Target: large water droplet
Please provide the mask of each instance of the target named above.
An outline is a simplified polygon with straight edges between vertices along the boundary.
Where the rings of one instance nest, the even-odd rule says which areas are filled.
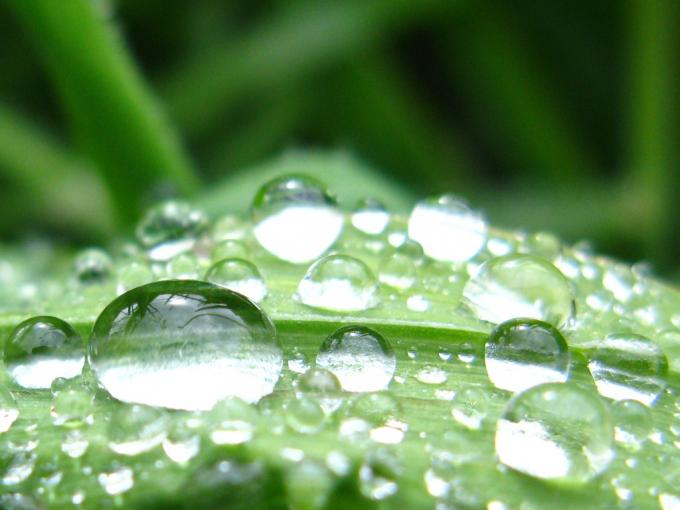
[[[243,296],[208,283],[184,280],[155,282],[132,290],[120,296],[107,306],[95,323],[90,343],[89,360],[99,381],[114,397],[124,401],[178,409],[207,410],[223,397],[236,396],[253,403],[273,391],[282,367],[282,353],[273,324],[263,311]]]
[[[10,336],[5,344],[4,357],[9,374],[16,383],[25,388],[49,388],[54,380],[59,377],[70,378],[80,375],[84,362],[84,348],[81,338],[69,324],[57,318],[48,316],[39,316],[28,319],[17,326]]]
[[[485,365],[490,380],[498,388],[515,392],[522,391],[532,386],[549,382],[565,382],[568,376],[570,357],[566,341],[559,331],[549,323],[530,319],[514,319],[504,322],[495,328],[485,346]]]
[[[545,259],[528,255],[509,255],[491,259],[482,265],[477,274],[468,281],[464,289],[464,297],[467,304],[480,319],[494,323],[499,323],[517,317],[524,317],[542,320],[558,325],[566,322],[573,314],[574,303],[570,284],[557,268]]]
[[[347,326],[339,329],[330,335],[322,344],[316,359],[316,365],[332,372],[337,376],[344,390],[354,392],[380,391],[387,388],[394,374],[396,366],[396,359],[392,347],[384,337],[370,328],[358,326]]]
[[[584,344],[589,369],[601,394],[615,400],[624,400],[631,399],[650,405],[654,402],[666,385],[665,379],[668,369],[668,364],[665,354],[658,345],[643,336],[627,333],[609,335],[605,339]]]
[[[203,231],[207,224],[207,220],[203,212],[186,203],[174,201],[169,201],[157,205],[150,209],[141,220],[136,229],[136,236],[139,241],[148,251],[149,257],[153,260],[166,261],[191,248],[194,244],[198,235]]]
[[[408,226],[409,237],[421,244],[426,255],[436,260],[460,263],[468,260],[478,253],[486,243],[487,225],[483,216],[479,213],[470,209],[464,201],[452,195],[443,195],[436,198],[428,199],[417,203],[410,216]]]
[[[533,387],[511,399],[498,422],[495,441],[497,455],[502,463],[514,469],[537,478],[560,481],[571,484],[582,484],[604,471],[613,459],[613,430],[607,409],[596,393],[568,383],[548,383]]]
[[[351,220],[354,227],[363,232],[370,235],[376,235],[382,233],[385,229],[389,221],[389,213],[382,203],[375,199],[367,198],[359,201],[355,207]]]
[[[312,307],[341,312],[362,311],[377,305],[377,281],[366,264],[355,258],[345,255],[329,255],[312,264],[299,284],[298,291],[302,303]]]
[[[260,303],[267,295],[267,288],[263,279],[260,273],[255,265],[245,260],[237,258],[229,258],[219,261],[209,268],[205,276],[206,280],[244,295],[256,303]]]
[[[0,384],[0,433],[7,432],[19,416],[19,411],[15,400],[12,394],[4,385]]]
[[[154,407],[138,405],[125,405],[117,407],[109,423],[108,435],[109,439],[109,448],[118,454],[132,456],[148,451],[162,443],[166,436],[169,419],[165,411]]]
[[[267,183],[257,192],[252,205],[253,219],[255,223],[254,234],[259,243],[268,251],[278,258],[294,263],[302,263],[309,262],[319,257],[335,242],[343,228],[344,219],[342,213],[338,210],[336,200],[325,188],[323,184],[307,176],[282,176]]]

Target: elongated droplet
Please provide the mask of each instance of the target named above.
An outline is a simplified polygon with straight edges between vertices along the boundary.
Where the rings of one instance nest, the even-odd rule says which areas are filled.
[[[292,175],[277,178],[265,184],[257,193],[252,204],[252,213],[255,224],[254,234],[259,243],[269,252],[280,259],[296,264],[309,262],[321,256],[335,241],[342,231],[344,219],[338,208],[335,198],[326,190],[324,185],[311,177]]]
[[[555,325],[564,324],[573,314],[574,302],[571,288],[569,282],[556,267],[546,260],[528,255],[509,255],[491,259],[482,265],[477,274],[469,280],[465,286],[463,295],[466,303],[481,320],[498,323],[514,318],[523,317],[543,320]]]
[[[633,399],[650,406],[657,398],[666,385],[666,375],[668,371],[668,364],[665,354],[658,345],[643,336],[626,333],[610,335],[605,339],[583,345],[588,361],[588,367],[601,394],[615,400],[622,400]]]
[[[252,403],[272,392],[282,369],[282,353],[273,324],[261,309],[241,295],[206,282],[184,280],[155,282],[132,290],[115,299],[104,310],[95,323],[89,347],[89,361],[99,382],[114,397],[124,401],[178,409],[207,410],[222,398],[234,395]]]
[[[369,235],[376,235],[382,233],[385,229],[389,221],[389,213],[383,204],[376,199],[366,198],[357,203],[351,217],[352,225],[357,229]]]
[[[515,392],[522,391],[536,385],[549,382],[565,382],[568,376],[570,357],[566,341],[559,331],[549,323],[530,319],[514,319],[504,322],[495,328],[485,346],[485,363],[488,377],[496,387]]]
[[[339,329],[330,335],[322,344],[316,359],[316,366],[333,372],[337,376],[344,390],[355,392],[380,391],[387,388],[393,377],[396,366],[396,359],[392,348],[388,341],[378,333],[370,328],[359,326],[348,326]]]
[[[585,483],[608,468],[613,458],[613,429],[607,409],[596,393],[568,383],[548,383],[533,387],[511,399],[497,424],[495,443],[497,455],[500,461],[511,468],[537,478],[558,481],[576,485]]]
[[[0,384],[0,433],[7,432],[19,416],[19,411],[15,400],[12,394],[4,385]]]
[[[69,324],[55,317],[47,316],[39,316],[28,319],[17,326],[8,339],[5,345],[4,358],[10,377],[19,385],[26,388],[49,388],[54,380],[59,377],[70,378],[80,375],[84,362],[84,348],[81,338]]]
[[[298,293],[302,302],[306,305],[313,307],[327,310],[345,312],[366,310],[376,305],[378,301],[377,292],[377,280],[368,267],[361,260],[345,255],[330,255],[315,262],[308,270],[298,286]]]
[[[436,260],[459,263],[467,261],[479,252],[485,244],[487,235],[487,223],[481,214],[470,209],[464,201],[452,195],[443,195],[436,198],[427,199],[418,203],[412,211],[409,219],[408,228],[409,237],[421,244],[426,255]]]
[[[255,265],[245,260],[237,258],[228,258],[219,261],[209,268],[205,276],[206,280],[217,285],[224,287],[244,295],[256,303],[260,303],[267,295],[267,288],[263,279],[260,273]]]
[[[203,232],[207,225],[207,219],[203,212],[184,202],[168,201],[153,207],[145,215],[136,228],[136,236],[139,242],[148,250],[148,254],[151,259],[157,261],[166,261],[192,248],[198,236]]]

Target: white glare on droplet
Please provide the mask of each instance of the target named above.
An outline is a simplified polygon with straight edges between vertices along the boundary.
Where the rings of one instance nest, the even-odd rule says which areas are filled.
[[[358,202],[351,217],[352,225],[359,230],[370,235],[376,235],[382,233],[385,229],[389,221],[389,214],[384,205],[377,200],[368,198]]]

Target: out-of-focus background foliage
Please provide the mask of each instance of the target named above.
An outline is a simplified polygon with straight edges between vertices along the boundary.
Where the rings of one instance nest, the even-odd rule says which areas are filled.
[[[0,240],[7,242],[44,234],[73,243],[105,242],[108,233],[124,232],[148,203],[167,194],[194,195],[234,173],[294,149],[313,148],[346,151],[420,196],[451,190],[484,210],[494,224],[553,231],[570,241],[591,240],[596,248],[630,261],[649,260],[659,273],[678,279],[680,203],[676,196],[679,163],[680,3],[676,0],[471,1],[467,0],[272,0],[256,2],[213,0],[3,0],[0,4]]]

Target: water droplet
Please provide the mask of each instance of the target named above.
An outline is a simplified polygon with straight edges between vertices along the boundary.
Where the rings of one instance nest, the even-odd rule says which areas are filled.
[[[363,232],[370,235],[376,235],[382,233],[385,229],[389,221],[389,213],[383,204],[375,199],[367,198],[359,201],[355,207],[351,220],[354,227]]]
[[[89,447],[90,442],[86,433],[81,428],[67,431],[61,443],[61,451],[71,458],[78,458],[84,455]]]
[[[570,357],[566,341],[559,331],[549,323],[530,319],[514,319],[504,322],[495,328],[485,346],[485,363],[488,376],[492,383],[498,388],[515,392],[523,391],[529,387],[548,382],[564,382],[568,378]]]
[[[389,392],[383,391],[360,394],[352,404],[349,413],[354,417],[360,418],[373,426],[380,426],[397,420],[401,413],[401,407],[398,402]]]
[[[362,311],[377,305],[377,281],[366,264],[355,258],[345,255],[329,255],[312,264],[299,284],[298,291],[302,303],[309,306],[322,309],[341,312]]]
[[[168,276],[175,279],[188,280],[197,279],[199,276],[200,268],[200,264],[195,254],[190,252],[180,254],[168,261],[166,265],[166,271]]]
[[[421,295],[415,294],[416,295],[409,296],[407,300],[407,308],[412,311],[419,312],[423,312],[427,311],[430,307],[430,303],[428,299]]]
[[[443,195],[437,198],[428,199],[417,203],[410,216],[408,226],[409,237],[421,244],[426,255],[436,260],[459,263],[467,261],[479,252],[483,247],[486,241],[487,231],[487,225],[483,216],[479,213],[470,209],[464,201],[452,195]]]
[[[209,423],[218,423],[214,426],[210,436],[213,443],[220,445],[228,444],[233,445],[247,443],[253,437],[259,418],[259,416],[256,409],[237,397],[231,397],[218,402],[209,414]]]
[[[417,277],[415,261],[407,255],[399,251],[395,251],[386,257],[380,265],[379,274],[379,279],[381,283],[400,290],[405,290],[413,286]]]
[[[2,467],[3,473],[0,482],[4,486],[17,485],[28,479],[33,472],[36,464],[37,456],[35,453],[26,451],[20,451],[11,455],[8,463]]]
[[[546,260],[528,255],[509,255],[491,259],[482,265],[478,273],[466,283],[464,290],[464,297],[467,304],[480,319],[494,323],[499,323],[517,317],[524,317],[542,320],[558,325],[563,324],[572,316],[574,304],[570,284],[557,268]]]
[[[300,378],[297,383],[298,396],[312,396],[319,404],[326,414],[330,414],[337,410],[342,403],[342,391],[340,382],[332,372],[321,368],[313,368],[306,371]]]
[[[334,487],[335,480],[331,473],[324,465],[309,461],[303,461],[298,464],[293,465],[286,469],[286,490],[287,502],[290,506],[291,510],[321,510],[326,507],[327,501],[330,493]]]
[[[133,456],[148,451],[162,443],[166,436],[169,419],[165,411],[158,408],[134,404],[136,405],[122,405],[117,407],[109,423],[108,431],[109,435],[109,448],[119,454]]]
[[[215,245],[212,251],[211,257],[213,261],[218,261],[229,258],[248,259],[248,251],[245,245],[241,241],[233,239],[228,239],[223,241],[222,241]]]
[[[273,391],[282,367],[282,353],[273,324],[262,310],[241,295],[208,283],[185,280],[156,282],[132,290],[120,296],[107,306],[95,323],[90,343],[90,363],[99,382],[113,397],[124,401],[185,410],[208,410],[223,397],[236,396],[253,403]]]
[[[97,477],[97,479],[102,488],[110,495],[117,495],[129,491],[134,485],[134,475],[132,469],[128,467],[122,466],[109,471],[100,473]]]
[[[498,422],[495,441],[497,455],[502,463],[516,470],[537,478],[560,481],[571,484],[582,484],[604,471],[613,459],[613,430],[607,409],[596,393],[569,383],[548,383],[533,387],[511,399]]]
[[[192,248],[197,238],[207,225],[207,220],[203,212],[184,202],[169,201],[155,206],[146,213],[136,228],[136,236],[138,240],[148,251],[148,256],[154,261],[166,261]]]
[[[144,263],[133,261],[131,261],[119,267],[117,271],[117,294],[119,295],[134,288],[150,282],[154,279],[151,269]]]
[[[660,347],[650,340],[642,336],[628,333],[610,335],[604,339],[591,342],[583,345],[588,362],[588,367],[601,394],[615,400],[635,400],[651,406],[666,386],[665,378],[668,370],[667,359]]]
[[[430,366],[426,366],[418,371],[416,375],[416,379],[421,382],[425,384],[437,385],[446,382],[447,378],[446,372],[436,367]]]
[[[318,432],[322,428],[326,415],[323,409],[317,400],[311,397],[301,396],[300,398],[294,399],[289,402],[286,409],[286,420],[289,426],[294,430],[303,434],[312,434]]]
[[[611,409],[614,426],[615,440],[633,451],[639,450],[642,444],[652,431],[653,424],[651,415],[647,407],[641,403],[635,400],[624,400],[615,402]]]
[[[247,224],[243,218],[233,215],[227,215],[220,218],[215,222],[211,232],[214,240],[219,243],[219,242],[227,240],[241,240],[246,236]],[[233,257],[238,255],[229,255]]]
[[[82,382],[77,378],[68,380],[66,379],[58,378],[53,381],[51,388],[53,397],[50,412],[52,416],[54,424],[58,426],[77,427],[91,420],[92,417],[94,396]]]
[[[358,326],[347,326],[339,329],[327,337],[321,346],[316,359],[317,366],[331,371],[337,376],[344,390],[354,392],[380,391],[387,388],[394,374],[396,366],[396,360],[394,352],[389,342],[381,335],[370,328]]]
[[[26,388],[49,388],[54,380],[59,377],[70,378],[80,375],[84,362],[84,348],[81,338],[69,324],[57,318],[48,316],[39,316],[28,319],[17,326],[5,344],[4,357],[8,371],[12,379],[19,385]]]
[[[79,253],[76,257],[74,263],[76,275],[79,281],[84,284],[96,284],[107,280],[111,275],[113,264],[111,258],[107,252],[98,248],[89,248]]]
[[[15,400],[12,394],[5,386],[0,383],[0,434],[8,431],[19,416],[19,411]]]
[[[312,261],[322,255],[335,241],[342,231],[344,220],[343,215],[338,209],[336,200],[325,188],[323,184],[307,176],[283,176],[268,182],[259,190],[254,199],[252,207],[253,219],[255,223],[254,234],[259,243],[269,252],[279,258],[292,263],[303,263]]]
[[[394,456],[388,452],[383,450],[378,451],[369,455],[359,468],[359,488],[361,493],[366,497],[373,500],[384,500],[396,494],[398,490],[397,478],[400,471],[399,467]]]
[[[173,420],[168,431],[167,436],[163,439],[162,446],[164,451],[168,457],[173,461],[180,464],[186,463],[197,455],[200,450],[200,437],[198,433],[203,424],[199,417],[194,415],[190,415],[177,418]]]
[[[260,303],[267,295],[267,288],[263,279],[260,273],[255,265],[245,260],[237,258],[230,258],[219,261],[209,268],[205,276],[206,280],[217,285],[224,287],[244,295],[256,303]]]
[[[487,417],[489,404],[489,398],[483,389],[472,387],[468,387],[457,391],[451,403],[452,404],[451,413],[453,417],[458,423],[471,430],[477,430],[481,427],[483,420]]]

